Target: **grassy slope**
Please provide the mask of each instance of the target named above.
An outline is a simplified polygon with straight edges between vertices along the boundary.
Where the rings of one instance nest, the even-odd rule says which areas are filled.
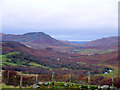
[[[7,58],[7,56],[15,54],[21,54],[18,52],[12,52],[4,55],[0,55],[1,58],[2,56],[2,63],[3,65],[6,64],[13,66],[17,66],[18,65],[26,67],[25,65],[22,64],[26,61],[22,61],[22,63],[18,61],[17,63],[12,62],[13,61],[9,58]],[[44,66],[35,62],[29,62],[30,67],[36,67],[49,68],[50,70],[54,69],[47,66]],[[99,74],[106,77],[107,75],[107,77],[111,77],[112,75],[112,73],[114,73],[114,77],[117,77],[117,73],[118,71],[116,70],[119,70],[111,66],[108,67],[115,69],[110,73],[106,74]],[[60,69],[64,69],[68,70],[68,68],[62,68]],[[78,63],[84,64],[86,63],[79,62]],[[114,50],[107,50],[111,52]],[[10,62],[8,62],[9,60]],[[88,49],[88,51],[89,51],[89,50]]]
[[[2,63],[3,65],[6,64],[13,66],[18,66],[16,65],[24,66],[26,66],[21,64],[23,63],[19,62],[16,63],[12,62],[13,61],[9,58],[7,58],[7,56],[15,54],[21,54],[18,52],[12,52],[4,55],[0,55],[1,58],[2,56]],[[38,64],[34,62],[32,62],[28,63],[32,66],[30,67],[37,67],[40,66],[38,67],[48,68],[48,67]],[[8,63],[8,61],[9,61],[9,62]]]
[[[4,55],[0,55],[1,58],[2,56],[2,65],[7,64],[12,66],[16,66],[18,64],[7,62],[8,59],[8,61],[12,61],[12,60],[7,58],[8,55],[19,54],[19,52],[12,52]]]
[[[116,51],[116,49],[110,49],[106,50],[96,49],[87,49],[83,50],[72,50],[76,52],[76,53],[83,54],[102,54],[110,52]]]
[[[107,74],[99,74],[100,76],[109,77],[117,77],[118,75],[118,69],[116,69],[111,72]]]
[[[110,52],[116,51],[116,49],[102,50],[98,49],[86,49],[84,50],[72,50],[76,52],[76,53],[83,54],[102,54]],[[113,70],[113,71],[107,74],[99,74],[99,76],[110,77],[117,77],[118,75],[118,71],[117,67],[116,67],[109,65],[105,65],[103,66],[107,66],[115,70]]]
[[[6,64],[9,65],[14,66],[18,66],[18,65],[26,67],[27,66],[22,64],[25,63],[25,61],[20,62],[18,61],[17,63],[11,62],[13,61],[9,58],[7,58],[7,56],[15,54],[21,54],[18,52],[12,52],[4,55],[0,55],[1,58],[2,56],[2,65]],[[52,69],[52,68],[45,66],[39,64],[35,62],[31,62],[29,63],[30,67],[39,67],[46,68],[50,68],[51,71]],[[9,61],[9,62],[8,63],[8,61]]]
[[[105,66],[106,66],[113,69],[113,71],[106,74],[97,74],[97,76],[112,77],[115,77],[113,78],[118,77],[118,67],[117,66],[107,65],[100,64],[98,65]]]
[[[30,62],[29,64],[33,67],[39,67],[46,68],[51,68],[46,66],[39,64],[38,64],[34,62]],[[53,68],[49,69],[51,70]]]

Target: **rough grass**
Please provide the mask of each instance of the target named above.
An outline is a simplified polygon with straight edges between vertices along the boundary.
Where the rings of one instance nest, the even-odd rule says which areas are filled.
[[[19,52],[12,52],[4,55],[0,55],[0,56],[2,60],[1,59],[3,67],[5,63],[6,64],[13,66],[16,66],[17,64],[11,62],[7,62],[7,60],[11,61],[12,60],[7,58],[8,55],[19,54]]]
[[[105,66],[110,68],[113,69],[112,72],[107,73],[109,74],[95,74],[98,76],[111,77],[115,77],[113,78],[118,77],[118,68],[119,67],[110,65],[102,64],[97,64],[100,66]]]
[[[106,50],[96,49],[87,49],[83,50],[81,49],[79,50],[71,50],[73,51],[80,54],[86,54],[84,55],[93,54],[102,54],[115,51],[118,49],[110,49]]]
[[[3,83],[1,84],[2,88],[7,88],[5,89],[10,88],[21,88],[19,86],[15,87],[14,86],[6,85]]]
[[[35,67],[39,67],[48,68],[50,68],[45,66],[32,62],[30,62],[29,64]]]
[[[101,76],[108,77],[115,77],[113,78],[118,77],[118,69],[116,69],[111,72],[107,74],[97,74],[97,76]]]
[[[31,48],[33,48],[31,46],[27,45],[25,46]]]
[[[54,90],[57,90],[58,88],[64,90],[68,90],[70,88],[75,88],[73,89],[77,88],[75,89],[79,88],[80,85],[84,90],[87,90],[88,86],[87,85],[83,85],[74,83],[64,82],[54,82]],[[42,84],[41,86],[42,90],[46,90],[48,88],[51,90],[52,86],[52,83],[50,84],[47,86],[46,86]],[[17,87],[6,85],[2,83],[2,88],[5,88],[7,90],[8,88],[12,88],[10,89],[15,88],[20,88],[18,85]],[[98,88],[96,87],[98,86],[93,85],[95,86],[91,86],[91,88],[95,88],[93,90]],[[24,89],[27,88],[31,88],[32,90],[32,86],[28,86],[30,87],[24,87]],[[71,85],[71,86],[70,87],[70,85]]]
[[[17,65],[26,67],[27,66],[23,64],[26,63],[28,61],[26,60],[25,60],[21,62],[19,61],[15,63],[11,61],[13,60],[9,59],[11,58],[7,58],[8,55],[19,54],[21,53],[17,52],[12,52],[4,55],[0,55],[2,63],[0,64],[4,66],[6,64],[12,66],[19,66]],[[40,64],[38,64],[34,62],[30,62],[29,65],[32,65],[29,67],[36,67],[49,68],[51,71],[52,69],[52,68],[45,66],[44,66]]]
[[[51,72],[52,68],[50,68],[50,67],[39,64],[38,64],[34,62],[33,62],[28,63],[32,66],[30,67],[37,67],[48,68]]]
[[[4,55],[0,55],[0,56],[2,60],[2,62],[6,61],[7,59],[7,57],[8,55],[19,54],[19,52],[12,52]]]

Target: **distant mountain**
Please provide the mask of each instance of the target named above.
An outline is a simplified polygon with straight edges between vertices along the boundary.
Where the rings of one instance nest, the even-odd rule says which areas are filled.
[[[60,51],[71,50],[75,49],[88,48],[103,49],[117,49],[118,47],[118,38],[117,36],[104,38],[91,41],[87,42],[86,41],[84,42],[74,42],[76,41],[71,42],[67,41],[63,41],[57,40],[46,34],[42,32],[32,32],[30,33],[23,34],[21,35],[7,34],[0,34],[1,35],[2,35],[2,40],[5,41],[16,41],[32,47],[33,48],[39,49],[44,48],[53,48],[59,51],[62,50]]]
[[[95,40],[84,43],[79,44],[79,46],[85,47],[98,48],[105,48],[103,49],[107,48],[105,49],[112,48],[118,48],[118,37],[116,36],[112,37],[109,37]]]
[[[52,46],[63,46],[68,45],[63,42],[58,40],[57,40],[46,34],[42,32],[32,32],[30,33],[23,34],[21,35],[7,34],[2,34],[2,40],[5,41],[15,41],[20,42],[24,44],[29,45],[35,48],[42,48]]]

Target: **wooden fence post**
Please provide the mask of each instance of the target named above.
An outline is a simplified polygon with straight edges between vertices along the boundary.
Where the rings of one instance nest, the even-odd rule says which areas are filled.
[[[7,78],[7,82],[9,85],[9,71],[8,69]]]
[[[71,82],[71,77],[72,79],[71,72],[71,68],[70,71],[70,84]]]
[[[7,77],[8,75],[7,79],[9,82],[9,69],[8,72],[8,74]]]
[[[90,80],[90,72],[88,70],[88,90],[90,90],[90,83],[91,85]]]
[[[69,89],[71,85],[71,77],[72,79],[71,70],[70,68],[70,73],[69,78],[70,76],[69,85]]]
[[[20,83],[20,88],[22,88],[23,76],[22,70],[21,72]]]
[[[113,76],[114,76],[112,72],[112,88],[114,89],[114,77]]]
[[[52,90],[54,90],[54,78],[55,76],[53,71],[52,76]]]
[[[38,74],[36,74],[36,85],[38,81]]]

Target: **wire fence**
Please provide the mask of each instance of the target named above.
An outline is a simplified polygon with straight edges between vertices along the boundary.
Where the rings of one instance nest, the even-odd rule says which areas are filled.
[[[62,82],[71,82],[75,82],[75,78],[72,77],[74,76],[70,75],[66,75],[65,77],[65,75],[62,77],[58,77],[56,78],[54,73],[50,74],[52,75],[48,75],[32,74],[23,74],[23,73],[22,71],[18,73],[18,72],[6,70],[6,72],[5,70],[2,74],[2,82],[6,84],[6,85],[10,85],[24,87],[30,86],[37,83],[42,82],[52,82],[62,80]],[[83,79],[81,82],[79,78],[78,81],[85,85],[88,85],[89,88],[90,86],[91,85],[93,81],[98,85],[100,85],[100,80],[102,79],[103,81],[101,82],[105,82],[103,84],[107,83],[106,84],[107,86],[107,84],[114,87],[114,84],[117,83],[118,83],[119,84],[115,86],[117,86],[120,85],[120,80],[119,78],[118,82],[115,80],[118,80],[112,77],[111,79],[107,80],[102,77],[94,77],[90,76],[90,73],[88,73],[88,77],[84,78],[86,77],[80,77]],[[74,79],[74,81],[72,80]]]

